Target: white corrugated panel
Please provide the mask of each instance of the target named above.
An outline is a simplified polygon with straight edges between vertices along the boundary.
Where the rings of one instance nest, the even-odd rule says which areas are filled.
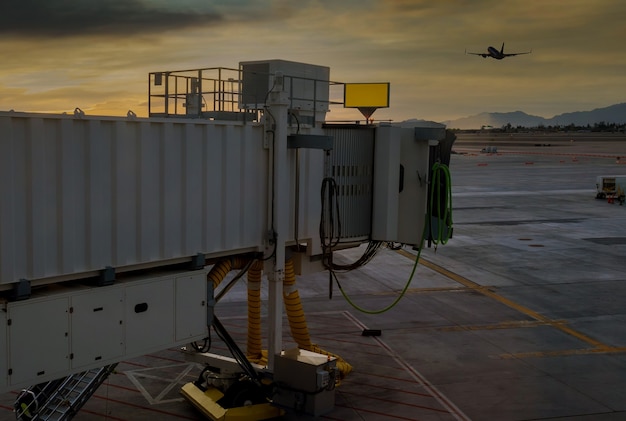
[[[262,247],[266,207],[267,152],[263,148],[263,129],[260,125],[206,121],[105,118],[13,113],[0,113],[0,283],[5,284],[24,279],[32,280],[101,270],[108,266],[118,268],[159,262],[203,253],[208,255],[236,250]]]

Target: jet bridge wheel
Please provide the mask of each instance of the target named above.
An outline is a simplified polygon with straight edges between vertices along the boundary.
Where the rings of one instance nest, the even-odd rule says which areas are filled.
[[[21,421],[35,419],[40,409],[50,397],[60,386],[65,379],[63,378],[37,384],[27,389],[22,390],[18,395],[14,403],[14,411],[16,415],[16,420]]]
[[[224,395],[217,403],[224,408],[233,408],[247,406],[257,404],[266,403],[267,401],[266,397],[262,389],[250,380],[240,380],[231,385],[224,393]]]
[[[38,412],[39,404],[35,395],[32,391],[25,391],[20,392],[14,404],[14,411],[16,414],[16,419],[19,421],[32,419]]]

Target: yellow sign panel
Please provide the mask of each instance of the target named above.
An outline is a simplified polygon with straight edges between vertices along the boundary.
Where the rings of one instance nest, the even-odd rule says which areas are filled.
[[[361,108],[363,107],[384,108],[389,107],[389,93],[390,83],[346,83],[344,86],[344,108]]]

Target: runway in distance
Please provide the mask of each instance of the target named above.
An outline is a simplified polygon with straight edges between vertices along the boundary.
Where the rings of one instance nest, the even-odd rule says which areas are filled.
[[[481,56],[484,58],[490,57],[499,60],[501,60],[507,57],[525,54],[530,54],[532,51],[516,53],[504,53],[504,42],[499,52],[494,46],[489,46],[486,53],[477,53],[469,52],[465,51],[466,54],[469,54]]]

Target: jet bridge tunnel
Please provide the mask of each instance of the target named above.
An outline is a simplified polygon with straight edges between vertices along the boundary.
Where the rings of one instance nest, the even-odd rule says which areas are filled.
[[[327,67],[277,60],[240,63],[239,69],[214,68],[188,71],[155,72],[149,75],[149,118],[139,118],[131,110],[125,118],[87,115],[78,108],[70,115],[0,112],[0,292],[3,298],[0,316],[0,391],[14,390],[109,366],[123,360],[173,346],[181,346],[205,339],[214,323],[215,293],[210,271],[227,261],[226,267],[254,267],[268,276],[267,360],[259,370],[272,374],[285,365],[281,335],[286,274],[332,269],[332,250],[359,245],[397,243],[422,247],[428,216],[429,188],[434,154],[446,139],[445,127],[401,127],[386,123],[347,124],[326,121],[326,113],[343,102],[333,100],[343,84],[330,81]],[[311,409],[317,414],[333,407],[330,399]],[[39,343],[46,343],[46,358],[41,358]],[[288,395],[281,403],[286,408],[295,397]]]

